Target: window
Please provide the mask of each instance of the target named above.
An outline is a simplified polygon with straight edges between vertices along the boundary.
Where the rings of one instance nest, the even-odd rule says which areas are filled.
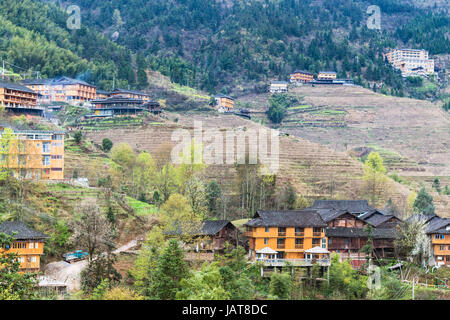
[[[320,239],[314,239],[313,237],[312,241],[312,245],[315,246],[316,246],[320,244]]]
[[[50,165],[50,156],[46,156],[48,155],[42,157],[42,163],[45,167],[46,166]]]
[[[36,256],[32,256],[31,261],[32,262],[36,263],[37,261],[37,257]]]
[[[281,239],[277,239],[277,247],[283,249],[285,248],[285,239],[283,238]]]
[[[446,246],[445,245],[441,245],[440,248],[441,251],[444,251]]]
[[[327,245],[327,243],[326,238],[322,238],[322,248],[326,249]]]
[[[270,229],[269,227],[265,227],[265,232],[268,233]]]
[[[436,234],[435,235],[435,239],[445,239],[445,236],[444,235]]]
[[[286,235],[286,228],[284,227],[279,227],[278,230],[278,234],[280,235],[284,235],[282,236]]]
[[[34,243],[30,242],[32,243],[29,243],[29,249],[34,249]]]
[[[36,241],[35,245],[35,249],[38,249],[38,243]]]
[[[301,236],[304,234],[304,228],[298,227],[296,227],[295,230],[295,234]]]
[[[264,244],[267,245],[268,245],[269,238],[268,240],[268,238],[264,238]]]

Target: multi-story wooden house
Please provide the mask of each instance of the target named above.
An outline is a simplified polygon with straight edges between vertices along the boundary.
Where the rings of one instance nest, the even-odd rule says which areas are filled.
[[[294,72],[290,74],[290,82],[294,84],[302,83],[306,83],[310,82],[314,80],[314,74],[310,72],[301,70],[295,70]]]
[[[21,81],[24,85],[33,90],[39,94],[38,101],[42,104],[49,104],[54,102],[75,103],[79,103],[92,100],[96,98],[96,86],[89,84],[84,81],[65,77],[58,77],[60,78],[46,79],[32,79]]]
[[[186,260],[207,260],[211,261],[215,259],[215,254],[222,254],[226,247],[227,241],[230,245],[235,246],[240,242],[239,231],[229,220],[214,220],[201,222],[201,226],[194,228],[198,230],[192,230],[188,231],[189,236],[184,245]],[[176,231],[166,232],[167,236],[179,236],[183,235],[180,227]]]
[[[130,98],[124,95],[113,95],[105,99],[99,99],[91,101],[92,106],[91,109],[94,114],[90,117],[104,117],[117,115],[132,114],[136,114],[142,112],[143,110],[144,101],[140,99],[134,98]]]
[[[407,219],[407,222],[422,221],[426,226],[426,231],[428,236],[429,236],[432,255],[429,265],[441,266],[445,265],[450,267],[450,218],[442,218],[437,215],[414,214],[414,215]]]
[[[96,92],[96,98],[94,99],[105,99],[111,96],[111,92],[108,91],[98,90]]]
[[[0,81],[0,106],[4,106],[8,111],[19,112],[26,112],[39,114],[41,115],[44,109],[37,105],[38,94],[32,90],[25,86],[18,84]]]
[[[329,253],[327,249],[327,240],[325,236],[325,229],[327,225],[315,210],[296,210],[292,211],[257,211],[253,219],[245,223],[246,231],[245,235],[249,240],[249,256],[252,261],[262,261],[268,266],[282,266],[288,263],[295,266],[311,266],[315,261],[327,266],[329,263]]]
[[[132,99],[137,99],[146,102],[151,100],[151,96],[148,94],[142,92],[130,90],[122,89],[117,88],[111,92],[110,93],[110,97],[115,96],[120,95],[118,96],[126,97]]]
[[[10,142],[5,150],[2,150],[0,161],[0,167],[7,168],[16,178],[27,179],[60,180],[64,179],[64,132],[56,131],[13,130],[12,134],[9,138]],[[5,127],[0,127],[0,137],[5,134]]]
[[[337,76],[336,72],[332,71],[320,71],[318,74],[317,79],[320,80],[334,80],[338,77]]]
[[[216,108],[217,108],[219,112],[230,112],[233,110],[234,106],[234,100],[232,97],[225,95],[217,95],[213,98],[215,98]]]
[[[3,222],[0,226],[0,233],[4,233],[14,237],[14,241],[10,247],[0,248],[0,255],[3,253],[13,253],[17,254],[19,259],[21,272],[32,272],[37,273],[40,269],[40,259],[44,252],[44,246],[45,240],[49,238],[49,236],[30,228],[21,222]]]
[[[373,249],[371,256],[375,258],[385,258],[394,257],[395,253],[395,248],[394,241],[397,235],[396,226],[402,221],[393,215],[387,215],[368,205],[367,201],[363,200],[316,200],[310,209],[316,210],[327,224],[326,233],[328,240],[328,251],[340,253],[341,259],[348,259],[356,269],[366,261],[366,255],[360,251],[367,242],[369,235],[365,228],[369,224],[372,228],[372,245]]]

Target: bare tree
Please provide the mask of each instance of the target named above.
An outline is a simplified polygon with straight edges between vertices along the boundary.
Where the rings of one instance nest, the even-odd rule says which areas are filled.
[[[71,238],[72,242],[84,249],[89,253],[89,263],[91,263],[95,256],[105,251],[111,252],[114,247],[114,231],[111,223],[107,221],[105,214],[102,213],[95,199],[87,199],[82,202],[78,210],[81,215],[81,220],[73,224],[73,234]]]

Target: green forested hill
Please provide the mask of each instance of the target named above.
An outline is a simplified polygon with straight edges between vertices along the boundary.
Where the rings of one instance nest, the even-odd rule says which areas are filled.
[[[336,69],[341,77],[354,77],[358,81],[368,80],[383,81],[392,89],[393,94],[401,94],[403,85],[399,76],[385,65],[379,54],[387,47],[402,46],[427,49],[432,54],[450,53],[450,43],[444,33],[449,31],[449,19],[444,11],[426,11],[396,0],[335,0],[331,1],[315,0],[260,0],[246,1],[176,0],[172,1],[158,0],[75,0],[83,9],[85,20],[91,26],[107,34],[119,33],[117,42],[148,57],[149,65],[167,75],[175,82],[212,91],[229,91],[239,84],[258,90],[260,85],[269,78],[283,78],[294,69],[300,68],[316,72],[322,69]],[[368,15],[366,11],[369,5],[379,5],[382,12],[382,32],[365,28]]]
[[[335,69],[340,77],[351,77],[361,84],[370,81],[383,81],[393,94],[400,95],[404,94],[404,84],[400,76],[385,64],[380,54],[386,48],[400,46],[428,49],[432,55],[450,52],[449,30],[450,20],[443,8],[423,10],[400,0],[301,0],[223,0],[219,1],[203,0],[77,0],[69,1],[29,0],[9,0],[0,3],[0,18],[8,20],[0,26],[0,55],[18,65],[40,70],[48,76],[64,73],[80,76],[105,88],[109,87],[113,78],[122,80],[121,84],[141,88],[146,86],[145,68],[161,71],[174,82],[213,92],[231,92],[237,88],[254,91],[263,91],[268,79],[278,78],[283,79],[294,69],[304,69],[316,72],[322,69]],[[60,9],[76,3],[82,8],[82,29],[71,31],[65,27],[67,15]],[[382,31],[366,29],[366,22],[369,16],[366,12],[368,5],[380,5]],[[37,40],[40,35],[45,41]],[[25,36],[18,36],[21,31]]]
[[[135,74],[131,62],[131,51],[114,43],[95,31],[82,24],[81,30],[69,30],[66,26],[67,14],[57,6],[30,0],[9,0],[0,2],[0,58],[18,67],[28,70],[40,71],[42,77],[51,77],[61,75],[76,77],[95,83],[103,87],[109,87],[114,77],[124,86],[135,86]]]

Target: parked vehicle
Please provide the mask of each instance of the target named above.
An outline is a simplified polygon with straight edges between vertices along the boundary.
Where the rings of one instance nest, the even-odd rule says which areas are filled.
[[[78,251],[71,252],[64,254],[63,255],[64,260],[67,262],[71,263],[83,260],[87,258],[88,254],[88,253],[81,250],[76,250]]]

